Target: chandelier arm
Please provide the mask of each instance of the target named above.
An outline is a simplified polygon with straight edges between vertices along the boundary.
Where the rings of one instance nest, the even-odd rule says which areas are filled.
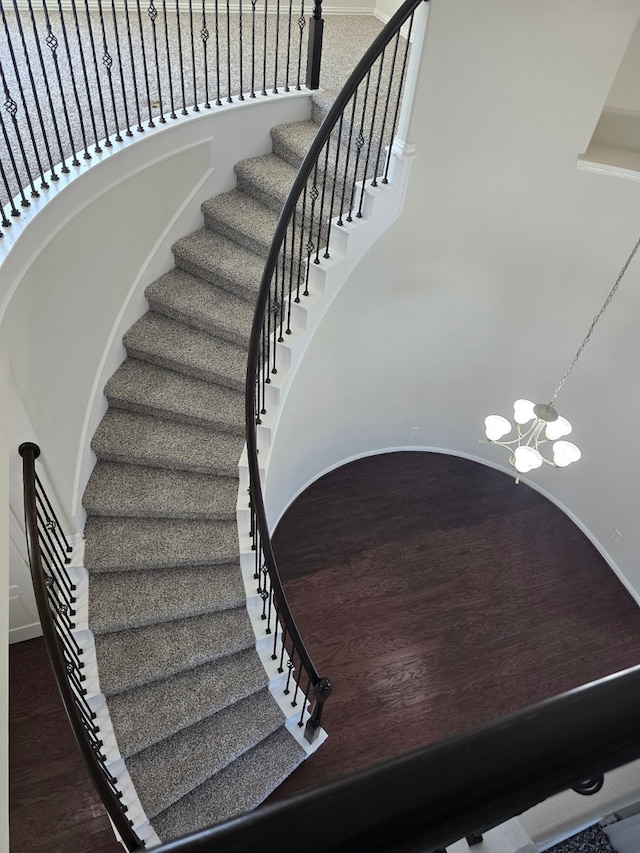
[[[574,368],[590,338],[598,321],[609,305],[613,298],[626,271],[630,263],[640,246],[640,237],[635,244],[631,252],[619,273],[615,283],[598,314],[593,319],[586,335],[575,355],[568,369],[557,386],[549,403],[551,407],[556,399],[565,381]]]

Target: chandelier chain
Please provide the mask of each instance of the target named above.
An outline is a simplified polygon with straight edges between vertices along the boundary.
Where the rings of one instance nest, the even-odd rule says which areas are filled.
[[[611,290],[598,314],[593,319],[586,335],[575,355],[569,367],[556,388],[548,405],[553,405],[565,381],[574,368],[583,351],[590,339],[596,325],[598,321],[609,305],[612,300],[629,265],[640,246],[640,237],[638,239],[622,268]]]

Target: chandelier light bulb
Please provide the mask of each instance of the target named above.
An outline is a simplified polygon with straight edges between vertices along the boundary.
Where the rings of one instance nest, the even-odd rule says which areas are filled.
[[[523,425],[534,419],[535,415],[534,411],[535,407],[534,403],[525,399],[520,399],[515,401],[514,406],[514,419],[517,424]]]
[[[545,428],[545,434],[547,439],[553,441],[571,433],[572,427],[568,420],[560,416],[556,420],[547,424]]]
[[[485,420],[485,431],[487,438],[491,441],[497,441],[512,431],[512,424],[505,418],[498,415],[489,415]]]
[[[581,457],[581,452],[575,444],[567,441],[556,441],[553,445],[553,463],[558,467],[566,467],[573,462],[578,461]]]
[[[534,448],[527,446],[518,446],[514,452],[514,459],[513,464],[517,471],[521,473],[526,473],[532,470],[540,467],[543,463],[543,458],[539,452]]]

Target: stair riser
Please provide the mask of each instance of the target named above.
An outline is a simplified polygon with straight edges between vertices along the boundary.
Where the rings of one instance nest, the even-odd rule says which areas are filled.
[[[259,241],[252,236],[249,232],[240,230],[230,225],[221,217],[214,216],[205,212],[204,219],[205,227],[210,230],[216,233],[221,234],[254,254],[266,259],[269,251],[270,245]]]
[[[244,435],[245,431],[244,426],[240,422],[232,423],[199,417],[177,411],[150,405],[144,405],[106,393],[109,407],[140,414],[144,414],[187,425],[203,426],[213,430],[235,435]]]
[[[181,253],[179,249],[174,248],[174,258],[176,266],[185,271],[201,279],[214,286],[219,287],[243,299],[252,304],[254,304],[259,284],[259,280],[255,282],[253,287],[240,285],[239,283],[221,275],[219,270],[211,269],[203,266],[195,262],[185,255]]]
[[[193,364],[189,364],[171,359],[155,351],[151,352],[141,349],[130,342],[125,342],[125,347],[128,357],[134,358],[164,367],[186,375],[214,383],[233,390],[244,391],[244,383],[222,374]]]
[[[214,319],[205,318],[177,310],[152,296],[147,293],[147,300],[151,310],[164,316],[200,330],[226,341],[244,347],[248,347],[249,334],[243,334],[234,329],[230,329]]]
[[[238,478],[238,468],[230,463],[225,465],[216,465],[206,466],[202,464],[193,464],[189,458],[179,459],[156,458],[152,456],[145,456],[121,450],[108,450],[100,449],[96,451],[97,459],[114,462],[121,462],[138,465],[198,473],[230,478]]]

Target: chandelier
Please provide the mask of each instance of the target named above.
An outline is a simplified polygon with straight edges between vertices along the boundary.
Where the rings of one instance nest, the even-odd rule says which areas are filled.
[[[485,418],[485,434],[489,442],[509,450],[509,464],[517,471],[516,484],[520,479],[520,475],[547,464],[557,468],[563,468],[581,459],[581,451],[575,444],[564,439],[572,432],[572,424],[556,411],[554,404],[559,393],[590,339],[596,324],[611,302],[630,263],[640,246],[640,239],[638,239],[617,278],[599,313],[593,319],[585,337],[548,403],[534,403],[526,399],[515,400],[513,418],[515,423],[516,437],[512,439],[507,437],[513,432],[513,425],[508,419],[500,415],[490,415]],[[549,458],[542,453],[550,450]]]

